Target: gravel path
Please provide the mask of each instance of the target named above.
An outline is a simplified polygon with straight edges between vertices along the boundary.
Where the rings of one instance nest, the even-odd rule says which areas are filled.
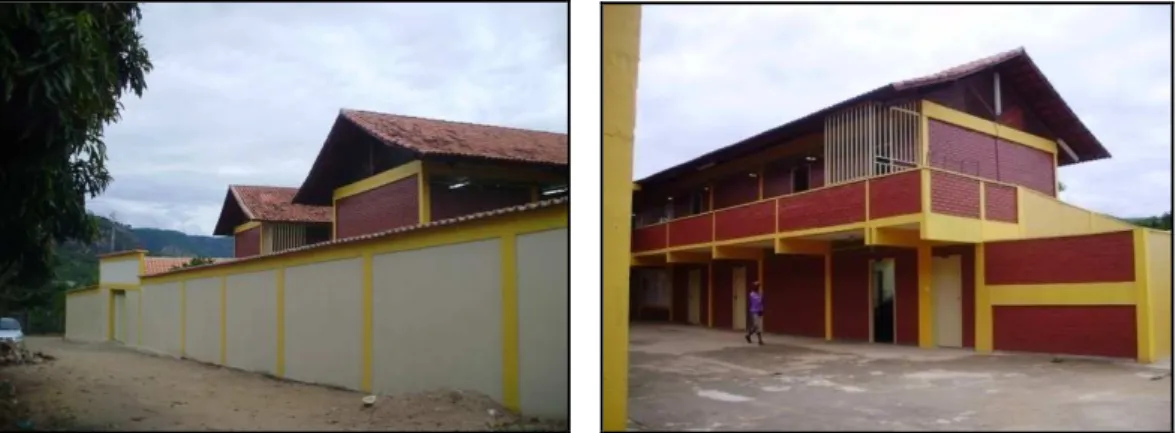
[[[27,340],[28,348],[57,357],[49,363],[8,367],[0,370],[0,379],[15,385],[15,395],[28,410],[37,429],[70,428],[93,430],[416,430],[567,429],[566,424],[546,424],[535,421],[520,422],[487,397],[471,393],[447,391],[398,396],[381,396],[373,408],[362,408],[361,393],[279,380],[261,375],[184,360],[148,355],[112,344],[91,344],[66,342],[56,337],[40,337]]]

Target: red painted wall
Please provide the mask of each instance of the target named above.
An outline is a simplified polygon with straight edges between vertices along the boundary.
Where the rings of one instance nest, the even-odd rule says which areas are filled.
[[[235,234],[234,251],[236,258],[260,255],[260,247],[261,227],[256,227]]]
[[[1108,305],[1104,306],[993,306],[993,346],[995,350],[1132,358],[1136,358],[1135,306]]]
[[[937,247],[933,249],[933,255],[940,256],[960,255],[962,286],[961,290],[962,318],[962,347],[974,347],[975,327],[975,249],[973,245],[955,245],[957,246]],[[910,308],[917,309],[917,298],[913,304]],[[917,281],[915,291],[913,295],[917,297]],[[917,332],[917,318],[916,316],[915,332]],[[915,277],[917,280],[917,269]],[[917,344],[917,339],[913,343]]]
[[[764,191],[764,198],[768,198],[788,194],[792,192],[792,165],[778,164],[771,164],[766,167],[763,185]]]
[[[712,226],[713,214],[703,214],[695,216],[671,221],[669,226],[668,245],[673,246],[688,245],[712,241]]]
[[[897,344],[918,345],[918,278],[917,251],[913,249],[906,249],[894,248],[885,250],[875,255],[876,259],[887,258],[895,258],[895,301],[896,305],[895,318],[895,335]]]
[[[719,209],[758,200],[759,190],[759,179],[756,177],[752,177],[747,173],[741,173],[715,183],[714,198],[715,209]]]
[[[733,329],[733,296],[732,285],[733,269],[741,266],[746,267],[746,276],[748,292],[753,289],[752,283],[758,279],[756,261],[738,260],[722,260],[713,262],[714,282],[713,300],[714,304],[713,312],[714,318],[713,327],[721,329]],[[703,315],[705,320],[705,310]]]
[[[823,164],[817,163],[819,164],[812,164],[810,167],[810,182],[810,189],[820,188],[820,187],[824,186],[824,168]]]
[[[1056,182],[1052,155],[1046,152],[1013,143],[943,122],[929,119],[928,124],[930,146],[929,157],[932,166],[952,171],[975,175],[988,179],[997,180],[1027,187],[1051,195],[1055,195]]]
[[[725,240],[774,233],[775,229],[775,210],[776,204],[771,200],[718,211],[715,215],[715,236],[717,240]]]
[[[417,224],[419,220],[418,191],[418,176],[414,175],[386,185],[336,201],[337,213],[337,238],[344,238],[379,232],[399,227]]]
[[[1125,282],[1134,281],[1134,258],[1133,237],[1130,231],[1090,235],[987,243],[985,249],[985,282],[991,285],[1105,282]]]
[[[980,182],[974,179],[938,171],[931,171],[931,210],[936,213],[971,218],[980,218]]]
[[[998,221],[1018,223],[1017,192],[1016,188],[1003,185],[991,184],[985,183],[986,192],[985,201],[985,219]]]
[[[435,221],[525,204],[531,201],[531,190],[522,188],[506,189],[478,189],[471,186],[455,189],[437,185],[429,189],[430,205],[430,219]]]
[[[770,254],[764,259],[764,327],[766,332],[823,338],[825,318],[824,274],[825,260],[823,256],[798,255],[780,255]]]
[[[869,280],[868,255],[857,252],[839,252],[832,255],[832,324],[833,338],[843,340],[869,341]]]
[[[666,247],[666,225],[656,225],[633,229],[631,236],[631,248],[633,252],[638,252],[662,249]]]
[[[786,197],[779,198],[778,225],[780,231],[798,230],[807,228],[831,226],[865,221],[865,185],[863,181]]]
[[[919,171],[911,171],[905,173],[897,174],[870,180],[869,190],[870,196],[870,217],[873,219],[917,213],[921,211],[921,177]]]

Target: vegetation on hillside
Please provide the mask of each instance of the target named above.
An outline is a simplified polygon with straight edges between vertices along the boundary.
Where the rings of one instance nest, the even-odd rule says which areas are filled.
[[[106,149],[103,137],[104,126],[119,120],[122,96],[128,91],[140,96],[146,87],[145,77],[152,67],[137,28],[141,18],[137,3],[13,3],[0,9],[0,134],[5,140],[5,157],[0,160],[0,237],[0,304],[22,303],[36,296],[41,287],[51,282],[54,272],[54,245],[75,241],[89,244],[99,233],[85,208],[85,200],[101,194],[112,179],[106,168]]]

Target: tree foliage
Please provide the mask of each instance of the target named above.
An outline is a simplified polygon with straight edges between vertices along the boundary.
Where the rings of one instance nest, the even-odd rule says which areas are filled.
[[[195,257],[190,260],[180,265],[174,266],[173,269],[178,269],[199,266],[210,264],[214,263],[213,259],[204,257]]]
[[[52,245],[71,240],[90,242],[98,230],[85,209],[85,200],[101,193],[112,179],[105,166],[106,150],[103,135],[104,126],[118,120],[122,105],[119,99],[128,91],[140,96],[146,87],[145,77],[152,67],[138,30],[141,14],[136,3],[13,3],[0,8],[0,137],[4,137],[5,157],[0,159],[0,226],[0,288],[39,286],[52,276]]]

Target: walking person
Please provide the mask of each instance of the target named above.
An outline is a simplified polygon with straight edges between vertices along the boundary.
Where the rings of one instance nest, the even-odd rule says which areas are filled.
[[[753,283],[753,289],[748,293],[749,301],[748,305],[750,314],[751,322],[747,328],[747,333],[744,337],[748,343],[752,343],[751,338],[752,333],[756,334],[759,345],[763,345],[762,335],[763,317],[762,297],[760,291],[760,283],[757,281]]]

